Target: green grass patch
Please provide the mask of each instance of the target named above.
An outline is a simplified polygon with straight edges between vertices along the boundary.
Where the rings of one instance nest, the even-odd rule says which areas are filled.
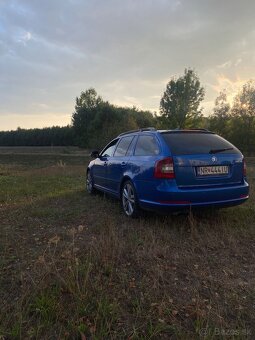
[[[137,220],[128,220],[120,211],[118,202],[103,195],[89,196],[84,189],[86,164],[89,158],[73,155],[70,149],[65,157],[57,155],[39,155],[35,152],[25,156],[21,155],[0,154],[0,275],[0,299],[2,303],[0,315],[0,336],[16,339],[31,338],[49,338],[136,339],[189,339],[204,338],[208,339],[229,338],[253,338],[255,333],[254,324],[254,277],[255,197],[253,188],[255,181],[255,163],[248,160],[248,169],[251,187],[251,197],[247,203],[239,207],[179,216],[148,214]]]

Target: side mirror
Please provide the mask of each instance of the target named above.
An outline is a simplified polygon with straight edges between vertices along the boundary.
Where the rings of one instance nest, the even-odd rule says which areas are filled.
[[[92,151],[90,155],[92,159],[93,158],[94,159],[99,157],[99,152],[97,151]]]

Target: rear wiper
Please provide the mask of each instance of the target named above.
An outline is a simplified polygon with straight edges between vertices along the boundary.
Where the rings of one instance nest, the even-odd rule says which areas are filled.
[[[211,154],[219,153],[222,152],[230,150],[234,150],[233,149],[232,147],[228,148],[216,149],[212,149],[208,152]]]

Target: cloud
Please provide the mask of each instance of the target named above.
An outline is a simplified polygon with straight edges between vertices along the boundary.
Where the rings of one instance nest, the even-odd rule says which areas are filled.
[[[217,80],[217,84],[216,84],[212,86],[217,93],[218,93],[224,89],[225,91],[226,89],[226,94],[227,94],[230,101],[232,102],[234,97],[239,91],[244,83],[248,81],[248,79],[243,79],[239,77],[234,78],[236,79],[231,79],[226,76],[223,74],[219,75],[218,74]]]
[[[16,41],[23,43],[25,46],[27,42],[32,39],[32,34],[29,32],[25,32],[25,33],[21,35],[21,37]]]
[[[185,67],[195,68],[206,88],[205,111],[209,112],[221,86],[227,86],[232,94],[241,83],[249,79],[254,72],[255,64],[255,24],[254,19],[255,1],[248,0],[244,3],[237,0],[214,1],[206,0],[160,0],[156,2],[151,0],[110,0],[106,1],[100,0],[53,0],[13,0],[0,2],[0,72],[1,76],[0,89],[0,116],[6,118],[0,129],[4,129],[21,125],[23,115],[35,117],[37,124],[45,125],[51,114],[59,118],[59,125],[63,124],[62,115],[70,116],[73,110],[75,97],[92,85],[106,99],[118,105],[136,105],[145,109],[158,110],[159,102],[167,83],[171,77],[182,75]],[[15,114],[15,120],[11,119],[7,124],[10,113]],[[42,103],[47,106],[40,107]]]

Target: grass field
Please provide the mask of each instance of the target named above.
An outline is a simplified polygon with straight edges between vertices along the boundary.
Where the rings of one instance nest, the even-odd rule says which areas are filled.
[[[0,299],[1,303],[0,328],[0,338],[13,339],[151,339],[226,339],[255,338],[255,194],[253,189],[255,182],[255,158],[248,159],[248,172],[251,189],[251,199],[243,206],[193,215],[167,216],[147,214],[136,220],[127,219],[120,211],[118,202],[103,195],[90,196],[84,191],[86,165],[88,161],[86,155],[75,150],[44,150],[26,149],[23,153],[20,149],[0,150]]]

